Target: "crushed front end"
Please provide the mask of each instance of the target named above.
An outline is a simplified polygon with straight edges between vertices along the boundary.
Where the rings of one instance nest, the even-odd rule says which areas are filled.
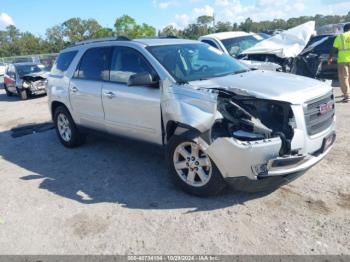
[[[47,80],[45,76],[41,75],[27,75],[23,77],[22,78],[22,89],[24,89],[28,91],[31,95],[35,95],[46,94],[47,82]]]
[[[287,102],[262,99],[246,96],[241,96],[225,90],[218,90],[218,110],[222,116],[216,120],[211,131],[211,143],[206,146],[206,151],[214,161],[224,177],[228,180],[245,177],[251,180],[261,180],[273,177],[284,177],[304,172],[313,166],[326,156],[335,141],[335,119],[334,98],[332,92],[326,95],[308,102],[301,105],[293,105]]]
[[[167,130],[166,123],[173,122],[179,124],[183,133],[187,130],[196,130],[195,140],[213,161],[226,181],[245,191],[265,190],[272,184],[289,181],[303,173],[320,161],[327,155],[335,141],[335,110],[334,97],[332,91],[317,98],[301,103],[293,104],[289,102],[270,99],[259,98],[242,89],[222,88],[193,88],[189,86],[180,86],[168,84],[163,84],[162,114],[163,112],[164,129]],[[246,188],[247,182],[253,185],[250,190]]]

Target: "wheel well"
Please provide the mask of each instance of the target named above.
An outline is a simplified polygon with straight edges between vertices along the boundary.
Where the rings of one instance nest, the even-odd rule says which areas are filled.
[[[166,133],[167,143],[173,135],[180,135],[190,137],[192,138],[197,137],[201,135],[201,132],[198,130],[189,125],[173,121],[169,121],[166,126]]]
[[[59,106],[63,106],[64,107],[69,111],[67,107],[62,103],[57,101],[53,101],[51,105],[51,115],[53,120],[54,114],[56,110]]]

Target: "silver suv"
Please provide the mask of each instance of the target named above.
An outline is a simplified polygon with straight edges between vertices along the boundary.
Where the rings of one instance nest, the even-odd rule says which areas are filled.
[[[122,38],[81,42],[61,52],[50,74],[48,86],[49,105],[60,142],[67,147],[75,147],[83,144],[86,131],[90,129],[150,142],[165,146],[170,172],[181,187],[189,193],[204,196],[219,193],[229,183],[241,190],[259,190],[288,181],[302,174],[326,156],[335,141],[335,112],[332,88],[316,80],[283,73],[268,71],[251,71],[234,59],[209,45],[196,41],[173,39],[142,39],[130,40]]]

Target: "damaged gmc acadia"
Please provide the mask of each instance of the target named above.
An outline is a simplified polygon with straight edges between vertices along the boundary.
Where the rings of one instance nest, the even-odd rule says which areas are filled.
[[[202,196],[217,194],[229,183],[239,190],[258,191],[281,185],[301,175],[327,155],[335,141],[335,108],[332,88],[319,81],[289,74],[258,70],[250,70],[238,61],[210,46],[196,41],[173,39],[140,39],[130,40],[123,37],[82,42],[61,51],[48,79],[49,103],[58,136],[62,144],[67,147],[75,147],[84,143],[86,131],[93,129],[114,135],[118,135],[166,146],[166,155],[170,170],[177,183],[187,192]]]

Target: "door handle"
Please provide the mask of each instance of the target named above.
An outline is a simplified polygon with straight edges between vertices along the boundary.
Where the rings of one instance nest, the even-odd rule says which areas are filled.
[[[115,97],[115,96],[114,92],[105,92],[104,95],[109,98],[111,99]]]
[[[78,92],[79,90],[79,89],[75,87],[71,87],[71,91],[74,93]]]

